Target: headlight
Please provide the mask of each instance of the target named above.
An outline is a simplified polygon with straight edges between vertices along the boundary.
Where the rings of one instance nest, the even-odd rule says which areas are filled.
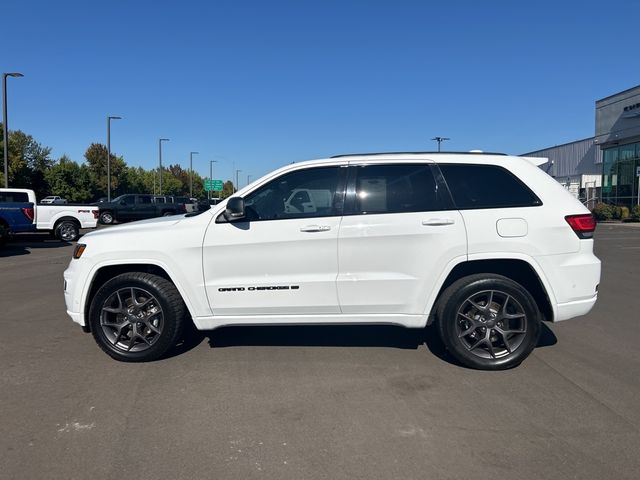
[[[76,246],[74,250],[73,257],[75,259],[79,259],[82,255],[84,252],[86,248],[86,244],[82,244],[78,243]]]

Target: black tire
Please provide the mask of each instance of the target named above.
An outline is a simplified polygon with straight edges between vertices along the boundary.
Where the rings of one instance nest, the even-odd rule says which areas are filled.
[[[74,241],[78,239],[80,233],[78,224],[71,220],[62,220],[55,226],[54,231],[54,236],[60,240],[66,242],[70,242]]]
[[[525,288],[507,277],[493,274],[475,274],[460,279],[447,288],[439,300],[437,312],[437,325],[440,336],[447,350],[463,365],[474,369],[491,370],[502,370],[517,366],[530,354],[537,344],[541,330],[541,315],[535,300]]]
[[[108,211],[104,211],[100,212],[100,216],[99,217],[100,223],[107,225],[113,223],[115,219],[113,212],[106,210]]]
[[[175,286],[169,281],[159,276],[141,272],[131,272],[118,275],[104,284],[98,291],[92,300],[89,313],[89,319],[92,335],[102,350],[114,359],[125,362],[144,362],[156,360],[177,344],[182,337],[187,310],[181,297]],[[119,292],[129,290],[147,292],[155,298],[147,302],[155,308],[160,307],[162,315],[162,323],[157,334],[147,329],[148,335],[153,336],[150,341],[136,343],[135,339],[131,342],[131,337],[139,337],[138,341],[143,339],[138,334],[138,328],[146,329],[141,322],[135,326],[112,328],[107,325],[116,325],[107,321],[122,319],[117,325],[123,325],[129,321],[125,319],[126,314],[103,310],[109,301]],[[132,306],[132,302],[125,298],[119,301],[121,305]],[[129,346],[130,352],[120,343],[135,343],[134,347]],[[137,351],[138,346],[143,349]],[[146,301],[145,297],[139,297]],[[131,334],[135,331],[136,335]]]
[[[165,217],[174,215],[174,212],[172,211],[164,211],[161,215]]]
[[[9,235],[9,231],[4,225],[0,224],[0,247],[1,247],[5,246],[8,240]]]

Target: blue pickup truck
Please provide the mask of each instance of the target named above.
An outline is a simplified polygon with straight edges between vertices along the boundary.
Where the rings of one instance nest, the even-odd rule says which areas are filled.
[[[14,233],[29,232],[36,231],[36,226],[33,222],[34,218],[34,204],[30,202],[0,202],[0,246],[4,245],[10,234]]]

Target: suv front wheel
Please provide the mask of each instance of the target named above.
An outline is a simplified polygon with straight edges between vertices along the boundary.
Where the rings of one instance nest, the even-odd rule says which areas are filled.
[[[506,277],[492,274],[476,274],[460,279],[447,288],[441,298],[437,312],[438,329],[442,340],[448,350],[459,362],[468,367],[486,370],[498,370],[507,369],[519,365],[531,352],[536,345],[540,335],[540,312],[534,299],[528,291],[519,284]]]
[[[100,348],[114,359],[127,362],[138,362],[151,361],[160,357],[177,344],[183,330],[186,308],[182,299],[175,286],[168,280],[156,275],[140,272],[132,272],[119,275],[104,284],[95,295],[90,305],[89,318],[92,333]]]

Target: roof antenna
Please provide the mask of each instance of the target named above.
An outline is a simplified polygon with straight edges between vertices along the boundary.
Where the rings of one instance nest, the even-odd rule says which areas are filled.
[[[437,136],[435,137],[430,140],[435,141],[438,143],[438,152],[442,151],[441,150],[441,144],[442,142],[450,140],[451,139],[447,137],[443,137]]]

